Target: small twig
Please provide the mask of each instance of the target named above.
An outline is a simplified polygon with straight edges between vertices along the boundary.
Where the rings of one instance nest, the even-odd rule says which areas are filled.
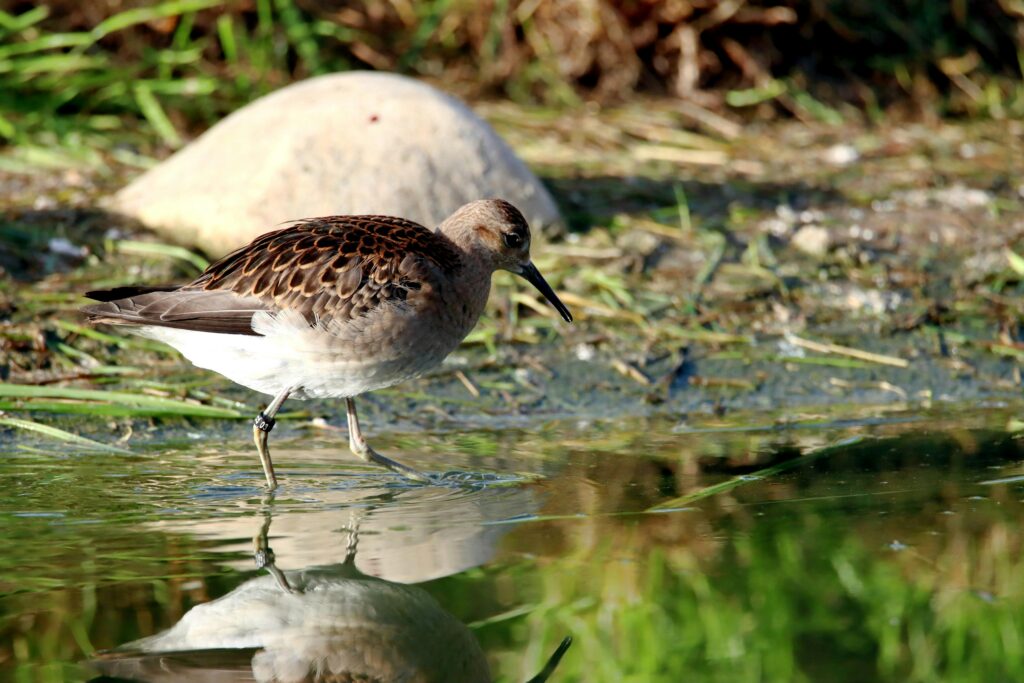
[[[597,314],[603,317],[627,320],[638,325],[646,325],[648,320],[642,315],[633,311],[623,310],[617,310],[603,304],[595,300],[574,294],[570,292],[560,292],[559,296],[568,306],[576,306],[584,310],[584,313],[588,312]]]
[[[576,245],[558,244],[544,244],[544,251],[546,255],[554,255],[571,258],[602,260],[621,258],[624,254],[623,250],[619,248],[596,248]]]
[[[909,361],[902,358],[875,353],[851,347],[842,346],[837,344],[816,342],[792,335],[787,335],[787,340],[796,346],[820,353],[829,353],[847,356],[870,362],[902,368],[909,367]]]
[[[633,158],[639,161],[660,161],[701,166],[723,166],[729,162],[729,157],[725,152],[714,150],[701,150],[674,148],[662,145],[640,144],[633,147],[631,151]]]
[[[908,398],[908,393],[903,388],[886,381],[882,381],[877,384],[879,389],[893,393],[905,400]]]
[[[698,376],[695,375],[688,378],[688,383],[693,386],[709,388],[716,387],[724,387],[742,389],[752,391],[757,388],[756,384],[745,379],[716,377]]]
[[[683,100],[677,104],[677,111],[683,116],[717,133],[728,140],[734,140],[742,134],[742,127],[738,124],[705,108],[699,106],[692,102]]]
[[[467,390],[474,398],[478,398],[482,395],[478,388],[468,377],[462,370],[456,370],[454,374],[457,379],[464,385]]]
[[[692,236],[684,232],[677,226],[673,226],[662,224],[648,218],[638,217],[633,220],[633,227],[646,232],[678,241],[688,244],[692,242]]]
[[[652,386],[652,382],[650,378],[636,367],[620,359],[616,358],[611,361],[612,367],[621,374],[634,380],[643,386],[648,387]]]
[[[859,387],[866,389],[870,388],[877,389],[895,394],[905,401],[909,397],[906,390],[898,386],[886,381],[874,382],[863,382],[859,383],[832,376],[829,380],[829,385],[844,389],[855,389]]]

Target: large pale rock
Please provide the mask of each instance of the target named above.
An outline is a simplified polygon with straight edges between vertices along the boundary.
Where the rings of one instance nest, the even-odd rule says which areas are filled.
[[[180,243],[198,246],[213,256],[220,255],[289,220],[332,214],[385,214],[408,218],[433,227],[465,202],[487,197],[503,197],[518,206],[536,230],[561,222],[557,208],[544,187],[492,128],[460,101],[416,80],[388,73],[350,72],[319,77],[283,88],[233,113],[186,147],[121,190],[110,202],[109,208],[135,218]]]

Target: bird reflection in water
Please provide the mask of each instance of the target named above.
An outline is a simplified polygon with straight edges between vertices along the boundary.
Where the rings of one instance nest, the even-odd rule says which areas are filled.
[[[254,540],[256,564],[269,573],[249,580],[221,598],[193,607],[171,629],[101,654],[89,664],[103,675],[94,681],[189,681],[212,683],[251,681],[283,683],[313,682],[352,683],[484,683],[492,680],[484,653],[468,628],[448,613],[423,589],[367,576],[356,569],[357,519],[350,523],[345,561],[339,564],[283,571],[276,567],[268,539],[270,520],[269,513]],[[531,683],[546,682],[572,641],[566,637]]]

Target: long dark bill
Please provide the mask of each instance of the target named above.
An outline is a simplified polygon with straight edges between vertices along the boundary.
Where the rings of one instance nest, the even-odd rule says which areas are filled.
[[[531,262],[523,266],[519,274],[525,279],[537,288],[548,301],[560,314],[566,322],[572,322],[573,318],[569,310],[558,297],[542,276],[538,270]]]
[[[556,649],[547,662],[542,670],[534,677],[530,679],[527,683],[544,683],[549,678],[572,643],[572,637],[566,637]]]

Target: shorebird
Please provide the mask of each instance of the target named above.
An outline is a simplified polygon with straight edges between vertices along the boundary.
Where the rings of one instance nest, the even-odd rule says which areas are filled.
[[[568,323],[573,317],[530,260],[530,229],[522,214],[508,201],[487,198],[464,205],[432,231],[412,221],[386,216],[333,216],[301,220],[264,235],[209,266],[200,276],[186,285],[134,286],[87,292],[85,296],[101,303],[82,308],[91,322],[132,326],[132,331],[172,346],[198,367],[209,369],[273,399],[254,420],[253,434],[269,489],[278,483],[266,442],[278,411],[286,398],[346,398],[350,450],[361,459],[423,483],[432,479],[377,452],[366,443],[360,428],[353,397],[416,377],[442,361],[471,332],[486,304],[493,272],[504,269],[519,275],[535,286]]]

